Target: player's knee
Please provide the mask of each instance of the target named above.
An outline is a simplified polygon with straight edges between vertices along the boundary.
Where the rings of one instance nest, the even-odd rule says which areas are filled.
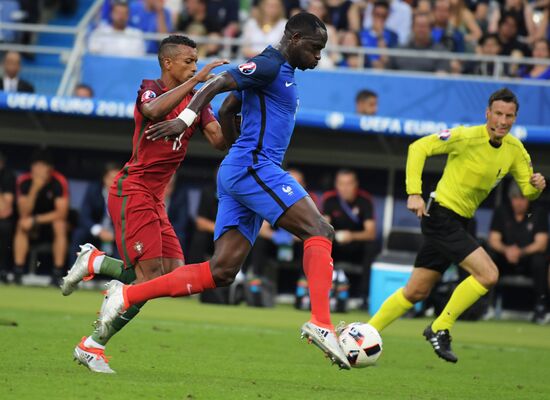
[[[404,297],[410,302],[412,303],[416,303],[425,299],[429,296],[430,292],[430,288],[426,287],[416,286],[418,287],[405,287],[403,293]]]
[[[326,221],[323,217],[319,217],[319,219],[316,224],[312,229],[310,233],[311,236],[319,236],[324,237],[331,241],[334,241],[335,231],[332,225]]]
[[[224,267],[219,265],[212,268],[212,276],[217,287],[223,287],[231,285],[234,281],[237,274],[239,268],[233,267]]]
[[[141,272],[137,274],[136,282],[139,283],[149,281],[163,275],[162,261],[160,259],[156,260],[148,260],[146,265],[141,264],[138,270]]]
[[[481,282],[483,286],[484,286],[488,289],[495,286],[497,284],[499,276],[499,272],[497,267],[494,264],[490,266],[492,267],[487,268],[485,273],[484,274],[484,282]]]

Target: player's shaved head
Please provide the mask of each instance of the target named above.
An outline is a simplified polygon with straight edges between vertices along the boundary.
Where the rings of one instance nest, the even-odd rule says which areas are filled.
[[[186,46],[191,48],[196,49],[197,47],[196,43],[191,39],[186,36],[180,35],[170,35],[161,41],[159,48],[158,56],[159,63],[162,69],[162,60],[166,58],[172,59],[180,53],[178,49],[180,45]]]
[[[291,36],[296,33],[299,33],[304,36],[314,36],[320,32],[318,30],[327,31],[325,24],[316,16],[310,13],[305,12],[301,12],[291,17],[287,22],[285,26],[285,35]]]

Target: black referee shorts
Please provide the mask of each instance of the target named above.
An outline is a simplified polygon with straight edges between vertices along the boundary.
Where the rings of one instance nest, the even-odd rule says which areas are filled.
[[[421,221],[421,227],[424,238],[424,243],[417,255],[414,266],[426,268],[443,273],[453,262],[457,265],[480,246],[476,240],[467,230],[467,226],[470,220],[459,215],[434,201],[431,206],[429,212],[430,216],[424,216]]]

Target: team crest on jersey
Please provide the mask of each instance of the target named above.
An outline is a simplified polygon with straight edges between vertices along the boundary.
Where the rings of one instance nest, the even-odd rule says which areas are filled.
[[[133,247],[136,252],[136,253],[141,254],[143,253],[144,247],[143,243],[141,241],[136,241]]]
[[[451,137],[451,133],[450,130],[445,130],[441,132],[440,132],[438,136],[440,140],[445,141],[446,141]]]
[[[141,101],[143,102],[149,99],[154,98],[156,97],[156,93],[154,91],[150,90],[146,90],[142,95],[141,97]]]
[[[241,73],[245,75],[250,75],[254,73],[256,69],[257,65],[253,62],[248,62],[239,65],[238,68]]]

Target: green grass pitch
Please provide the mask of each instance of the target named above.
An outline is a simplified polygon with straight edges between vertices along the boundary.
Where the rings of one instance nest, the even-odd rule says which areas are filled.
[[[80,291],[67,298],[53,289],[0,286],[0,399],[215,399],[495,399],[550,399],[550,327],[516,322],[459,322],[454,330],[454,349],[461,360],[454,366],[437,358],[421,334],[428,320],[400,320],[383,332],[384,352],[377,367],[341,372],[329,363],[315,347],[299,340],[299,328],[309,315],[286,306],[269,309],[201,305],[194,299],[160,299],[146,305],[137,319],[111,341],[106,353],[112,356],[111,366],[117,371],[116,375],[94,374],[72,361],[72,350],[80,338],[91,331],[91,324],[103,298],[98,292]],[[367,320],[367,314],[355,313],[333,316],[335,322],[343,318],[347,321]]]

